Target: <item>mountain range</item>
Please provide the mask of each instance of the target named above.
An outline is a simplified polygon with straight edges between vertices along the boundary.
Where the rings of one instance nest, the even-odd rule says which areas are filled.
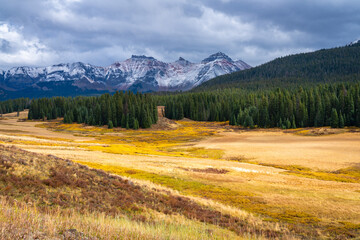
[[[180,57],[177,61],[170,63],[166,63],[158,60],[152,57],[134,55],[130,58],[124,61],[115,63],[107,67],[100,67],[80,62],[72,63],[60,64],[47,67],[18,67],[12,68],[7,71],[0,70],[0,98],[4,99],[23,96],[33,97],[59,95],[71,96],[83,94],[93,94],[99,92],[110,92],[118,90],[127,90],[143,92],[189,90],[217,76],[242,70],[251,68],[251,66],[240,60],[234,61],[224,53],[219,52],[209,56],[199,63],[193,63]]]

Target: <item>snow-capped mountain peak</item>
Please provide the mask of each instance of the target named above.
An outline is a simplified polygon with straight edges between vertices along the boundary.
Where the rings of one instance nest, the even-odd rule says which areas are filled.
[[[218,60],[226,60],[230,62],[234,61],[231,58],[225,54],[221,52],[220,52],[213,54],[203,60],[202,59],[202,63],[206,63]]]
[[[191,62],[181,57],[178,57],[180,58],[176,61],[175,62],[175,63],[180,65],[183,66],[187,66],[193,64]]]

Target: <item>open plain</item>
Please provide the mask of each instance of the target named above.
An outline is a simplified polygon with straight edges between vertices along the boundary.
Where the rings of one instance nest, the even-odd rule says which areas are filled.
[[[204,238],[234,238],[234,233],[240,238],[284,238],[288,239],[309,238],[339,239],[360,237],[360,133],[358,129],[348,128],[343,129],[313,128],[289,130],[273,129],[244,129],[230,126],[226,123],[197,122],[188,120],[172,121],[160,116],[159,123],[146,130],[107,129],[106,127],[90,127],[78,124],[63,124],[60,120],[48,122],[40,122],[21,120],[27,117],[27,112],[22,112],[19,117],[15,114],[5,114],[0,121],[0,145],[11,146],[45,156],[54,156],[120,176],[140,186],[145,189],[169,193],[175,196],[183,197],[197,204],[241,220],[232,225],[206,221],[193,215],[189,216],[179,211],[175,216],[160,215],[171,225],[182,219],[185,231],[190,231],[186,226],[190,225],[195,229],[203,227],[200,223],[215,225],[211,233],[192,236]],[[169,238],[179,239],[186,238],[187,234],[176,232]],[[242,225],[241,231],[234,227],[237,223]],[[93,234],[93,232],[80,229],[87,234]],[[168,239],[169,234],[160,236]],[[81,217],[76,215],[73,219]]]

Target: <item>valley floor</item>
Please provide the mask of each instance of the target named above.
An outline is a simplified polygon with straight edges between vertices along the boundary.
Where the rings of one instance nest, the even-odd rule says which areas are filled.
[[[187,231],[200,233],[193,238],[234,238],[234,233],[240,238],[324,238],[339,239],[360,237],[360,130],[350,128],[343,129],[315,128],[288,130],[273,129],[265,130],[248,130],[229,126],[225,123],[194,122],[189,120],[173,121],[163,118],[150,129],[142,130],[109,129],[100,127],[89,127],[77,124],[63,124],[59,121],[49,122],[21,121],[28,114],[24,112],[18,117],[14,114],[7,114],[0,121],[0,145],[12,146],[44,156],[51,155],[117,175],[134,183],[146,191],[160,192],[187,199],[198,206],[233,217],[233,224],[224,224],[213,222],[177,211],[175,216],[159,210],[147,210],[143,222],[147,223],[151,219],[158,223],[157,217],[165,220],[172,226],[176,226],[179,218],[183,219],[182,231],[173,231],[172,239],[182,239]],[[3,216],[7,209],[13,209],[12,201],[3,199]],[[90,219],[92,213],[75,213],[74,219],[86,218]],[[97,234],[75,225],[73,227],[92,236]],[[4,182],[0,187],[3,197],[7,196],[3,190],[7,187]],[[143,227],[149,229],[136,220],[124,218],[120,221],[135,221]],[[7,223],[0,222],[0,228],[14,221],[9,218]],[[154,224],[153,227],[165,231],[166,227]],[[135,238],[137,232],[133,229],[129,238]],[[154,230],[148,230],[148,238],[152,238]],[[23,202],[23,198],[16,195],[13,199]],[[116,221],[111,216],[106,216],[107,221]],[[63,221],[71,228],[71,220]],[[41,212],[39,218],[45,217],[47,213]],[[163,233],[162,237],[167,238],[170,233]],[[213,234],[206,234],[210,227]],[[26,208],[23,213],[27,211],[34,211]]]

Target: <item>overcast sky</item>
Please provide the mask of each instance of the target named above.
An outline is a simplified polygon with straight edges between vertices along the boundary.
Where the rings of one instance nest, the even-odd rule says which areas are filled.
[[[360,0],[202,0],[81,0],[0,0],[0,69],[7,69],[14,66],[45,66],[59,63],[80,61],[106,67],[116,61],[123,61],[133,54],[151,56],[166,62],[172,62],[181,56],[193,62],[198,62],[215,52],[222,51],[235,60],[241,59],[253,66],[261,64],[278,57],[291,54],[344,45],[360,38]]]

